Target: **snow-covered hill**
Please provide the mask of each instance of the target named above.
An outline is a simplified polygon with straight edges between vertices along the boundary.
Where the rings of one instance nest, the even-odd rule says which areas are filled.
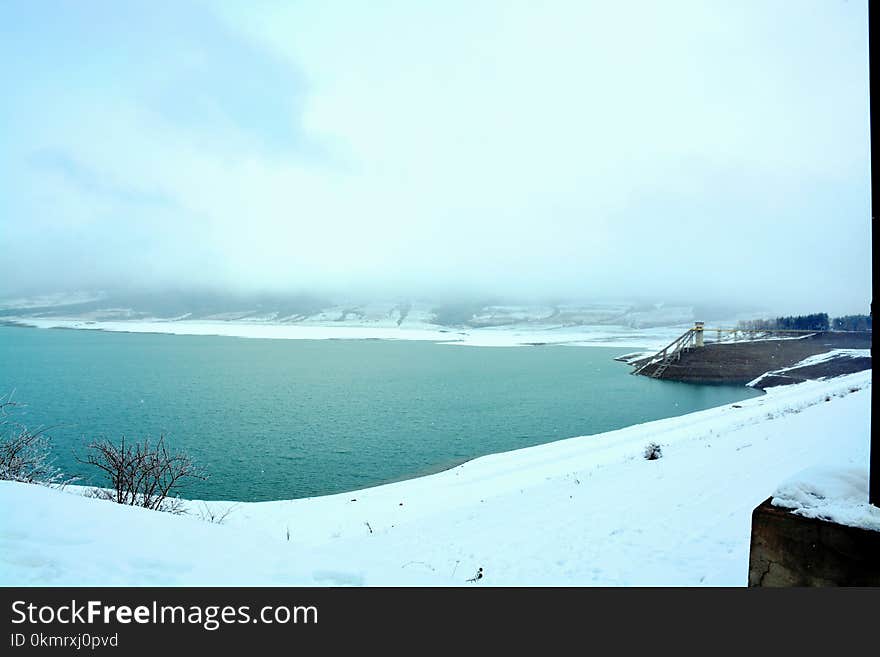
[[[436,475],[350,493],[303,500],[243,504],[212,502],[207,505],[218,512],[232,508],[224,525],[213,524],[197,518],[205,503],[192,502],[190,516],[177,516],[120,506],[38,486],[1,482],[0,583],[31,585],[411,585],[746,585],[751,511],[783,482],[805,468],[833,464],[865,470],[869,441],[871,372],[867,371],[825,381],[813,381],[771,389],[767,395],[735,404],[588,437],[575,438],[475,460]],[[642,458],[648,442],[660,444],[663,458],[651,461]],[[484,577],[475,583],[466,582],[481,567]]]
[[[540,344],[601,344],[659,350],[698,320],[710,321],[719,326],[736,325],[737,317],[735,311],[699,310],[690,305],[620,301],[571,301],[547,303],[529,302],[464,301],[328,299],[309,296],[275,297],[181,294],[108,295],[104,293],[42,296],[32,298],[0,299],[0,323],[47,328],[101,329],[110,331],[155,332],[178,334],[301,339],[395,339],[440,341],[482,346],[506,346]]]
[[[164,294],[118,295],[79,292],[74,294],[57,294],[26,298],[0,299],[0,317],[19,319],[35,318],[105,322],[134,320],[147,321],[180,321],[187,320],[327,326],[418,329],[425,328],[477,328],[514,326],[563,327],[590,325],[605,325],[638,328],[677,325],[694,321],[694,309],[690,306],[625,302],[603,303],[586,301],[548,304],[499,304],[492,302],[462,301],[456,302],[440,301],[329,299],[302,296],[261,298],[252,296]]]

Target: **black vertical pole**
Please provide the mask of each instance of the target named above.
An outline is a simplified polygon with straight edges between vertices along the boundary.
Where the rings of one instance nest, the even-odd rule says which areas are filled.
[[[869,416],[870,451],[869,464],[869,503],[880,508],[880,441],[874,435],[872,430],[873,418]],[[873,71],[875,67],[871,67],[870,22],[870,3],[866,7],[867,16],[868,38],[869,98],[869,150],[873,153],[872,125],[873,111],[873,106],[870,99],[870,93],[873,89]],[[873,199],[877,189],[873,184],[875,172],[872,165],[871,184],[872,182],[871,233],[873,245],[873,222],[874,218],[873,207]],[[872,318],[872,301],[870,307],[870,315]]]
[[[869,414],[870,455],[869,470],[869,503],[880,508],[880,442],[873,433],[873,417]],[[870,315],[872,319],[872,302],[871,304]],[[871,356],[873,350],[871,345]]]

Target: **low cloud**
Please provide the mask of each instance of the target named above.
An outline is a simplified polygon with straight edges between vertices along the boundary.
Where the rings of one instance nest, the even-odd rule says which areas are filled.
[[[864,312],[870,299],[870,213],[866,5],[862,3],[646,3],[633,6],[583,2],[336,5],[315,2],[212,5],[200,3],[59,3],[57,7],[14,1],[0,8],[0,50],[12,98],[0,112],[0,239],[5,247],[0,269],[3,291],[122,287],[163,289],[170,286],[247,291],[384,294],[480,294],[697,299],[752,303],[792,311]]]

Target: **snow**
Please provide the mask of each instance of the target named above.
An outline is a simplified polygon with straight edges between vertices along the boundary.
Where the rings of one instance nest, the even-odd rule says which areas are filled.
[[[6,298],[0,299],[0,310],[11,309],[22,310],[34,308],[59,307],[81,304],[94,301],[98,301],[105,297],[103,293],[80,292],[74,292],[70,293],[59,293],[23,298]]]
[[[2,322],[40,328],[71,328],[97,330],[280,339],[366,339],[423,340],[465,346],[525,346],[537,344],[566,344],[578,346],[606,346],[658,350],[693,325],[693,308],[660,305],[645,307],[626,302],[582,302],[553,305],[489,305],[446,308],[426,301],[376,300],[364,303],[351,299],[336,299],[323,307],[292,314],[290,308],[218,306],[215,312],[198,316],[186,313],[173,317],[155,317],[150,312],[121,307],[86,308],[58,305],[67,298],[59,298],[52,313],[39,306],[33,313],[33,302],[46,303],[49,299],[26,299],[0,300],[0,308],[7,309]]]
[[[871,349],[835,349],[827,352],[810,356],[802,360],[790,367],[777,371],[782,372],[798,368],[810,366],[833,360],[840,358],[871,358]]]
[[[415,323],[412,328],[398,327],[395,321],[377,322],[373,324],[333,322],[333,324],[304,322],[291,324],[238,320],[112,320],[99,321],[76,319],[28,317],[8,317],[7,322],[38,328],[63,328],[120,332],[239,337],[244,338],[321,340],[326,339],[359,339],[418,340],[462,346],[486,346],[503,347],[542,344],[563,344],[579,346],[599,346],[658,350],[680,335],[685,329],[681,327],[661,327],[650,329],[633,329],[625,326],[585,325],[568,327],[556,325],[541,325],[455,329],[445,329],[436,325]]]
[[[654,352],[646,351],[635,351],[637,352],[632,352],[618,356],[614,360],[625,363],[629,364],[642,359],[652,357],[654,354]]]
[[[721,340],[717,340],[717,333],[715,337],[712,336],[712,329],[706,329],[705,343],[725,344],[747,342],[757,342],[770,341],[774,342],[785,341],[802,340],[814,337],[817,333],[806,333],[793,336],[768,332],[760,337],[756,333],[747,337],[737,337],[729,334],[722,336]]]
[[[747,582],[751,511],[785,480],[818,463],[845,469],[863,468],[868,461],[871,373],[867,371],[832,379],[771,388],[765,395],[734,404],[599,434],[483,457],[438,474],[359,491],[317,498],[260,503],[190,502],[191,515],[180,516],[134,509],[38,486],[1,481],[0,585],[457,585],[686,585],[744,586]],[[851,486],[832,488],[828,476],[818,482],[824,499],[857,499],[856,484],[845,475]],[[222,526],[198,518],[205,504],[218,511],[233,507]],[[662,459],[646,461],[642,453],[650,441],[662,446]],[[466,582],[481,567],[485,576],[477,582]]]
[[[694,319],[693,308],[689,307],[661,307],[648,311],[632,312],[628,314],[627,321],[629,325],[635,328],[640,328],[652,326],[659,324],[687,324],[691,325]]]
[[[772,504],[782,508],[791,509],[793,513],[806,517],[822,519],[841,524],[880,532],[880,508],[868,504],[869,476],[867,468],[833,468],[825,466],[816,466],[807,469],[790,478],[779,487],[773,495]]]
[[[815,365],[834,360],[848,358],[871,358],[871,349],[834,349],[829,351],[807,357],[798,362],[793,365],[764,373],[747,383],[746,385],[750,387],[756,387],[766,377],[777,375],[781,375],[797,369]]]

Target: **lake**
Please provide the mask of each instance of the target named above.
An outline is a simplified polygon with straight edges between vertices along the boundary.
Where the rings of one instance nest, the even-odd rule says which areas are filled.
[[[181,495],[192,498],[255,501],[297,498],[342,492],[434,472],[479,456],[617,428],[709,408],[761,394],[744,386],[699,385],[664,381],[629,375],[630,367],[611,359],[633,349],[563,346],[507,347],[465,347],[413,341],[248,339],[224,337],[118,333],[84,330],[47,330],[0,326],[0,395],[15,390],[14,400],[28,405],[18,417],[30,426],[49,425],[58,467],[98,484],[101,480],[75,459],[90,439],[103,436],[114,439],[165,435],[169,445],[188,451],[210,478],[185,484]]]

